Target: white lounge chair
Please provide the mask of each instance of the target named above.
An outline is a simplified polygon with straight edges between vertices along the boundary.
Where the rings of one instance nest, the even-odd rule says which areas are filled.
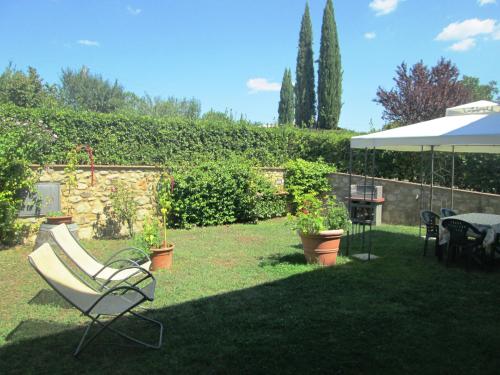
[[[82,247],[64,223],[51,229],[50,233],[55,242],[60,248],[75,264],[78,268],[94,280],[101,285],[101,289],[105,288],[112,282],[123,282],[132,276],[140,274],[137,267],[139,267],[149,271],[151,261],[148,255],[142,250],[132,247],[125,248],[112,255],[109,259],[101,263]],[[129,259],[121,259],[117,257],[129,251],[133,251],[141,255],[143,262],[139,262]],[[114,268],[121,263],[125,263],[125,267],[119,268]]]
[[[75,357],[106,328],[127,339],[150,348],[159,349],[162,343],[163,325],[159,322],[131,311],[145,301],[153,301],[156,282],[154,276],[148,271],[136,266],[137,271],[143,273],[144,277],[132,284],[115,287],[102,292],[97,292],[77,277],[66,267],[47,242],[28,255],[29,262],[46,282],[67,301],[92,320],[87,327],[74,353]],[[151,322],[159,327],[159,338],[157,343],[152,344],[141,341],[111,326],[118,319],[128,312],[136,317]],[[85,341],[90,329],[95,323],[101,327]],[[114,316],[111,320],[100,321],[102,315]],[[138,286],[146,284],[142,287]]]

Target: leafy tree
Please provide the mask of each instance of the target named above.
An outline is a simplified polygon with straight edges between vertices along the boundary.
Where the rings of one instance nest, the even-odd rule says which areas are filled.
[[[294,120],[294,91],[292,82],[291,73],[290,69],[285,69],[280,92],[280,99],[278,111],[278,124],[292,124]]]
[[[318,127],[324,129],[337,129],[341,110],[342,78],[341,58],[340,54],[337,31],[332,0],[327,0],[323,16],[319,63],[318,76]]]
[[[384,106],[383,118],[391,123],[396,123],[401,126],[444,116],[446,108],[463,104],[469,101],[469,92],[459,79],[459,72],[457,67],[449,60],[441,58],[436,65],[430,69],[420,61],[409,69],[405,62],[397,67],[395,81],[396,87],[388,91],[379,86],[374,101]]]
[[[185,99],[187,98],[179,99],[170,97],[165,100],[158,96],[156,97],[152,97],[147,94],[142,97],[140,97],[133,93],[129,92],[125,93],[126,103],[122,112],[129,113],[133,113],[141,115],[147,115],[155,117],[183,117],[191,119],[196,119],[200,117],[201,111],[201,103],[196,99]]]
[[[79,71],[74,71],[69,68],[62,70],[61,79],[61,86],[60,90],[61,98],[64,104],[78,110],[86,110],[107,113],[116,111],[124,107],[126,95],[124,90],[117,80],[112,84],[108,80],[104,80],[101,75],[95,74],[91,74],[87,67],[83,66]]]
[[[307,2],[301,24],[301,28],[299,36],[299,42],[296,69],[295,100],[295,122],[298,127],[311,127],[315,120],[316,114],[315,103],[316,105],[315,88],[315,82],[313,60],[312,38],[313,40],[311,20],[308,3]]]
[[[499,90],[496,81],[491,81],[487,84],[480,84],[479,78],[475,77],[469,76],[464,75],[461,82],[466,89],[469,93],[470,97],[467,101],[473,102],[471,101],[488,100],[490,101],[495,100],[495,96],[499,94]],[[500,97],[497,97],[496,100],[500,100]]]
[[[0,76],[0,103],[12,103],[22,107],[39,107],[47,104],[56,102],[54,88],[43,83],[36,69],[30,66],[27,73],[14,68],[11,62]]]

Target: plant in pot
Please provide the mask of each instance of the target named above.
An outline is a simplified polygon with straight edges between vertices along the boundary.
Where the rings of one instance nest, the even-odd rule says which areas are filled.
[[[299,201],[297,213],[295,216],[290,216],[290,220],[294,229],[299,233],[302,242],[305,256],[308,263],[317,263],[326,266],[335,265],[337,260],[341,237],[351,224],[347,210],[343,203],[337,201],[334,196],[329,196],[322,200],[315,194],[304,194]]]
[[[161,223],[157,217],[148,217],[145,221],[142,234],[139,236],[138,245],[150,251],[152,264],[150,269],[153,271],[161,269],[167,269],[171,268],[173,261],[173,253],[175,245],[167,242],[167,229],[168,215],[172,207],[172,203],[174,184],[174,178],[170,175],[163,175],[158,184],[156,191],[157,204],[162,217]]]
[[[154,271],[162,269],[167,269],[171,268],[173,261],[173,256],[174,244],[166,244],[165,237],[166,239],[166,228],[156,216],[150,216],[145,219],[142,232],[138,235],[135,236],[135,241],[137,246],[149,252],[151,257],[151,270]],[[163,227],[163,235],[162,232],[162,225]]]

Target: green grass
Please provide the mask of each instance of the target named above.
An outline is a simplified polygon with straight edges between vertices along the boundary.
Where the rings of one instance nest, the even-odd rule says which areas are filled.
[[[446,267],[430,255],[422,257],[422,242],[415,227],[380,226],[374,232],[375,253],[381,257],[368,263],[341,257],[336,267],[324,268],[305,264],[297,236],[279,219],[252,225],[236,225],[171,232],[171,239],[176,243],[174,269],[157,273],[157,296],[148,315],[162,321],[166,328],[164,345],[160,351],[131,348],[110,333],[103,334],[78,360],[71,355],[83,331],[82,325],[87,321],[55,295],[26,262],[29,247],[19,247],[0,252],[1,286],[0,323],[0,373],[73,373],[84,374],[117,373],[192,373],[199,374],[238,373],[427,374],[495,374],[500,367],[500,281],[498,272],[466,271],[460,266]],[[113,250],[125,245],[127,241],[88,241],[84,244],[102,259]],[[125,321],[126,328],[137,331],[136,321]],[[142,335],[149,335],[148,331],[140,329]]]

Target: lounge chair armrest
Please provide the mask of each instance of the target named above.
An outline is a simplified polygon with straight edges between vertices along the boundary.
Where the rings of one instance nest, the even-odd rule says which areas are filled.
[[[138,288],[134,286],[125,285],[121,285],[123,286],[120,286],[109,289],[98,298],[85,312],[85,314],[90,314],[93,309],[102,301],[106,299],[109,295],[113,295],[118,292],[120,292],[120,294],[124,294],[128,292],[128,291],[132,291],[142,295],[142,300],[137,303],[136,305],[140,304],[143,300],[151,300],[143,291]]]
[[[150,261],[150,257],[149,256],[146,252],[138,248],[134,247],[126,247],[113,254],[105,263],[104,261],[104,265],[107,265],[112,261],[119,255],[127,251],[134,251],[139,253],[149,261]]]
[[[136,269],[137,271],[135,272],[127,278],[123,280],[121,280],[119,284],[120,284],[127,281],[131,278],[134,277],[140,273],[144,273],[144,276],[133,284],[131,285],[135,286],[147,279],[150,278],[154,281],[155,281],[155,279],[151,272],[150,272],[142,267],[137,265],[134,265],[130,266],[119,269],[112,274],[108,279],[101,287],[101,289],[104,289],[112,280],[115,276],[122,272],[127,270]]]
[[[132,260],[128,259],[116,259],[110,262],[109,262],[101,268],[98,272],[93,275],[92,274],[92,278],[96,278],[100,273],[108,267],[116,263],[125,262],[129,263],[131,266],[135,266],[140,267],[140,264]]]

